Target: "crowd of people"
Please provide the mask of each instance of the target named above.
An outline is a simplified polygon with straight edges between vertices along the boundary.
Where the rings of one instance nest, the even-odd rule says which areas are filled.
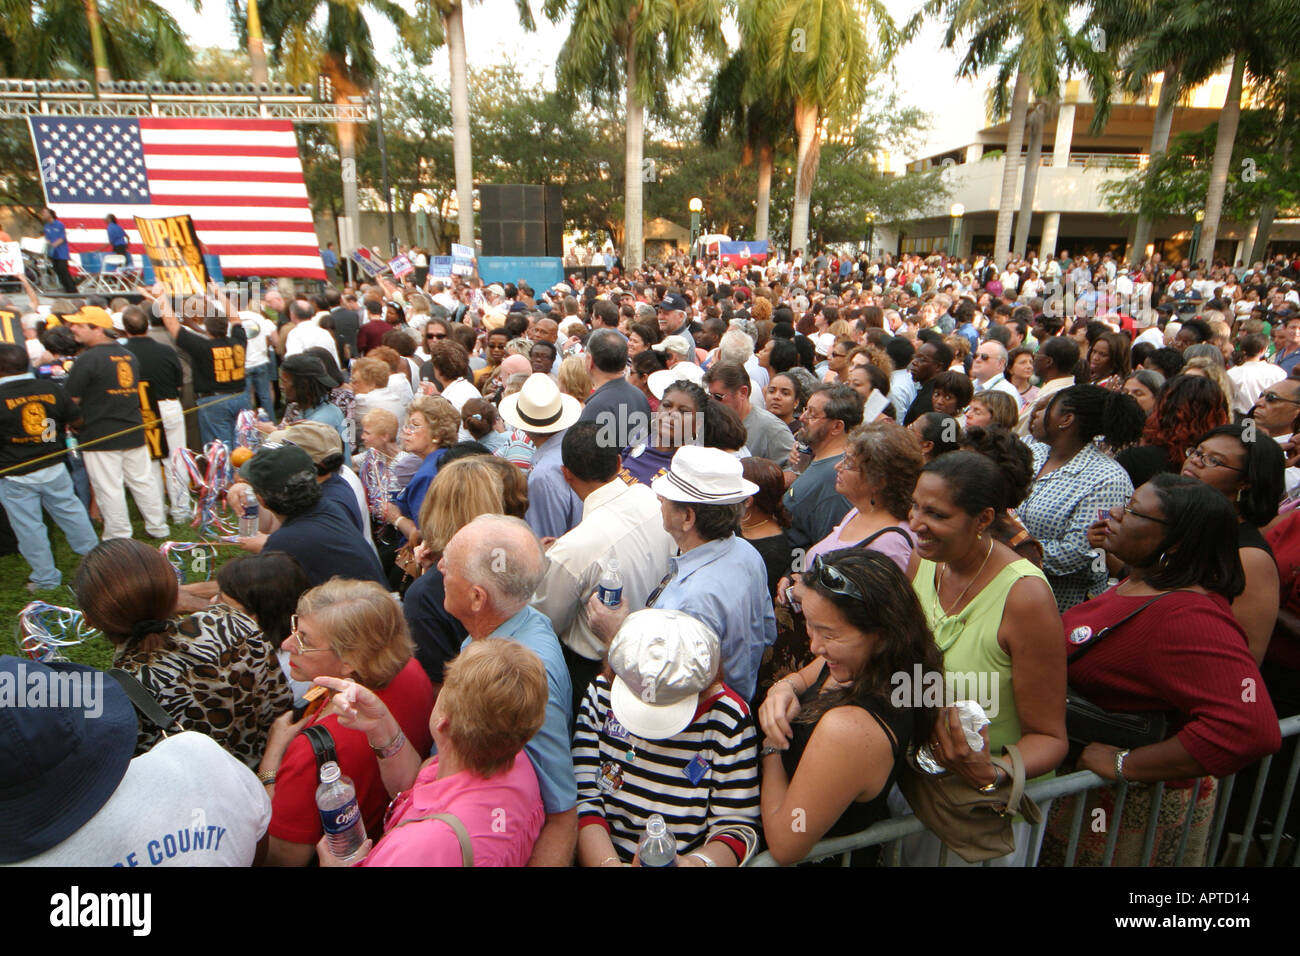
[[[617,268],[538,289],[469,279],[373,280],[307,294],[271,289],[242,308],[215,285],[198,310],[159,286],[128,298],[13,307],[27,341],[0,345],[0,497],[39,595],[62,584],[41,509],[53,516],[81,561],[71,586],[78,610],[113,646],[114,662],[163,712],[136,717],[123,689],[107,681],[104,710],[0,708],[0,863],[99,865],[639,865],[641,840],[663,820],[679,866],[740,866],[765,849],[780,863],[802,862],[818,843],[912,811],[899,783],[934,762],[958,786],[992,795],[1013,789],[1004,752],[1029,783],[1076,768],[1129,784],[1115,861],[1139,863],[1148,818],[1159,813],[1149,862],[1205,862],[1220,779],[1282,749],[1278,718],[1300,711],[1300,318],[1300,262],[1125,264],[1105,253],[1016,262],[797,254],[763,270],[684,260],[623,275]],[[221,441],[232,454],[223,507],[246,525],[210,581],[180,578],[159,545],[197,506],[172,450]],[[353,785],[367,840],[354,858],[334,855],[315,800],[325,746]],[[995,864],[1064,863],[1077,799],[1112,812],[1110,788],[1046,805],[1044,827],[1014,824],[1015,849]],[[1075,715],[1076,698],[1109,715],[1145,717],[1146,736],[1121,745]],[[2,658],[0,672],[92,677],[83,665]],[[941,838],[927,831],[904,841],[904,863],[937,863]],[[1107,835],[1084,828],[1076,862],[1100,863]],[[920,675],[940,675],[940,699],[902,689]],[[987,725],[963,734],[963,701],[976,701]],[[1260,807],[1258,831],[1282,811],[1279,798]],[[146,440],[146,423],[166,433],[162,449]],[[128,487],[144,528],[133,538]],[[1242,792],[1227,815],[1240,831]]]

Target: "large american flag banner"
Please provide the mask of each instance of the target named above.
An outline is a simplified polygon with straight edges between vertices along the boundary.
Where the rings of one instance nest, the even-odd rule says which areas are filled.
[[[127,233],[133,255],[144,253],[132,216],[154,218],[190,213],[205,252],[219,256],[224,276],[282,276],[326,279],[292,123],[280,120],[180,118],[107,119],[90,117],[32,116],[29,123],[47,202],[65,225],[71,252],[103,252],[108,245],[104,218],[111,212]]]

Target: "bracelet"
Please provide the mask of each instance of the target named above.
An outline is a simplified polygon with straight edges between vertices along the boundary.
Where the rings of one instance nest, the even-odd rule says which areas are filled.
[[[689,855],[702,861],[703,865],[707,867],[716,867],[717,863],[710,857],[702,852],[694,852]]]
[[[396,755],[402,750],[406,743],[406,739],[400,726],[395,735],[390,742],[381,748],[371,747],[373,753],[380,759],[388,759]]]
[[[790,688],[797,698],[802,692],[798,690],[793,682],[795,675],[791,674],[781,679],[781,682],[787,683]]]
[[[276,781],[277,773],[274,769],[269,771],[258,771],[256,775],[258,780],[265,786],[272,786]]]
[[[621,863],[617,855],[612,855],[595,864],[598,867],[603,867],[612,862],[615,863]]]
[[[1114,760],[1114,769],[1117,781],[1128,783],[1130,781],[1124,776],[1123,769],[1125,759],[1131,751],[1126,749],[1116,752]]]
[[[979,792],[990,793],[994,792],[1005,783],[1007,779],[1007,775],[1001,768],[994,764],[995,774],[995,780],[989,784],[979,788]]]
[[[772,746],[765,746],[760,751],[760,758],[779,753],[779,748]]]

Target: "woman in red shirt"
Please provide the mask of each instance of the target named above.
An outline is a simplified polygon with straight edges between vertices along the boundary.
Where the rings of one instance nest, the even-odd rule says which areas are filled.
[[[1068,679],[1073,692],[1109,712],[1168,713],[1172,733],[1165,740],[1128,750],[1097,741],[1087,742],[1076,764],[1106,779],[1143,784],[1165,781],[1153,865],[1170,865],[1176,856],[1186,812],[1194,813],[1184,865],[1198,865],[1205,855],[1216,777],[1227,776],[1281,747],[1278,721],[1243,632],[1229,605],[1243,590],[1244,577],[1237,549],[1237,517],[1229,501],[1212,487],[1189,478],[1163,474],[1137,489],[1127,506],[1110,510],[1101,547],[1128,566],[1129,576],[1114,588],[1065,612],[1064,625],[1070,656]],[[1150,789],[1131,785],[1126,798],[1114,864],[1136,863],[1151,809]],[[1044,862],[1061,862],[1073,809],[1073,799],[1054,805],[1043,849]],[[1107,834],[1084,830],[1075,864],[1099,863]],[[1099,806],[1111,817],[1114,793],[1105,789],[1090,795],[1089,812]]]
[[[289,668],[293,679],[309,681],[319,677],[350,679],[373,691],[384,704],[417,754],[427,756],[433,743],[428,722],[435,702],[431,683],[413,653],[413,645],[399,604],[377,583],[335,578],[303,594],[283,647],[290,652]],[[330,731],[341,772],[352,779],[368,834],[379,836],[389,796],[380,772],[379,760],[363,732],[342,725],[336,713],[321,710],[297,722],[286,712],[272,727],[258,775],[267,788],[272,807],[266,864],[304,866],[314,858],[323,830],[315,799],[318,777],[313,748],[301,730],[316,723]]]

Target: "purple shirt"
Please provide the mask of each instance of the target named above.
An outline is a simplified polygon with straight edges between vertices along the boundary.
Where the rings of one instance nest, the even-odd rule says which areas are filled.
[[[908,563],[917,538],[905,520],[893,523],[907,534],[906,538],[893,531],[882,533],[868,546],[868,550],[872,550],[892,559],[905,574]],[[816,557],[838,550],[857,546],[864,538],[854,537],[848,540],[842,539],[843,529],[860,513],[856,507],[850,509],[841,522],[823,539],[812,546],[805,555],[803,567],[808,568]]]

